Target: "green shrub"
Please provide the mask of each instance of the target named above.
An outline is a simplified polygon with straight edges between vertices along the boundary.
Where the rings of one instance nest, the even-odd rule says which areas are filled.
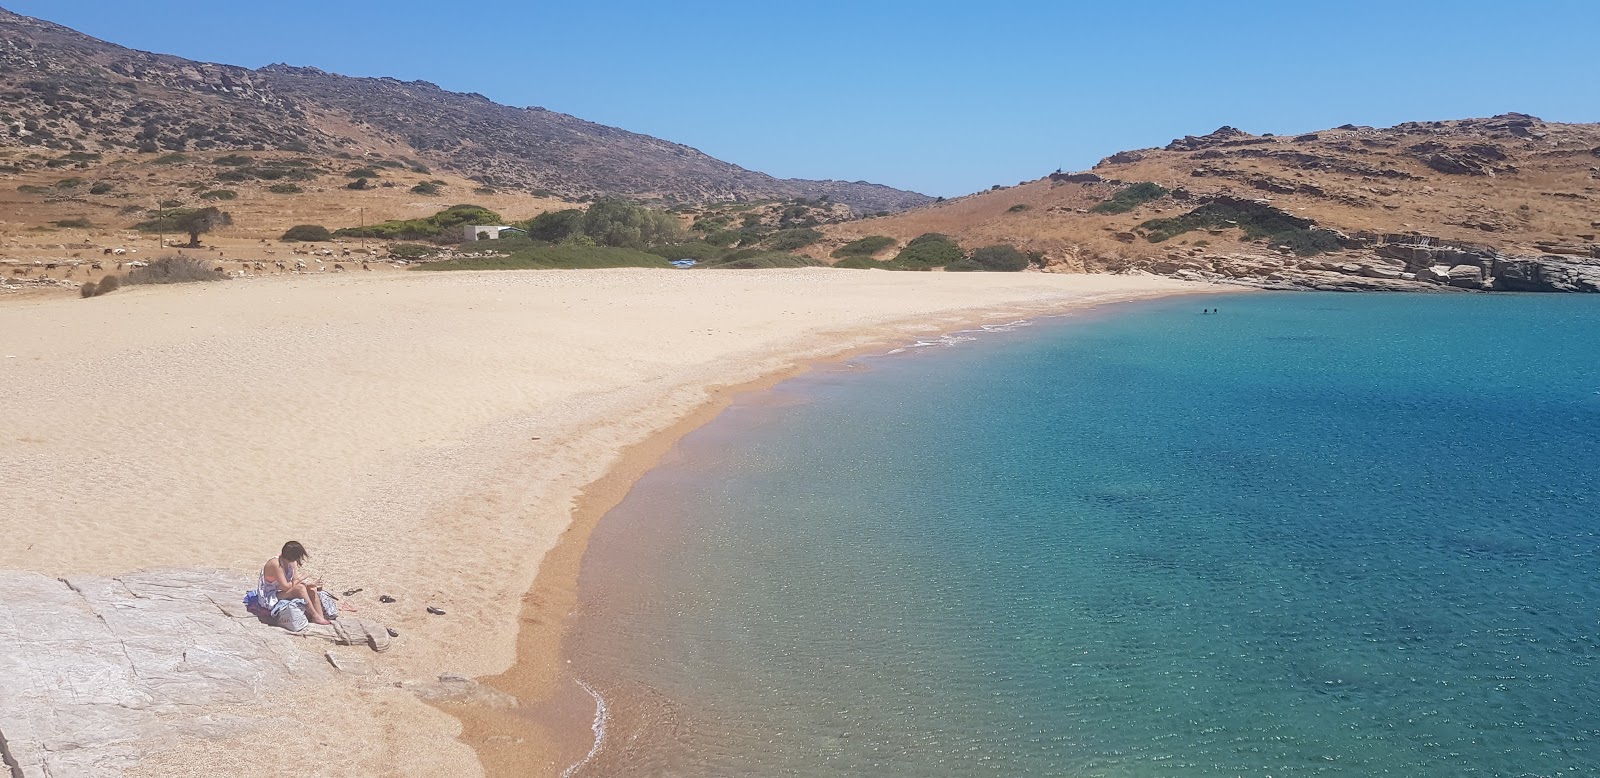
[[[815,244],[824,237],[822,233],[814,229],[808,228],[798,228],[777,231],[765,237],[762,244],[773,251],[791,251]]]
[[[369,179],[381,177],[379,171],[370,165],[353,169],[345,173],[345,177],[356,179],[365,178]]]
[[[163,200],[158,203],[159,207],[165,209],[169,209],[182,207],[184,205],[183,201],[174,199],[166,199],[168,200]]]
[[[94,224],[88,219],[84,217],[78,217],[76,218],[64,219],[53,222],[54,225],[61,228],[70,228],[89,229],[94,227]]]
[[[969,259],[976,269],[993,272],[1018,272],[1026,269],[1032,263],[1028,256],[1011,245],[1000,244],[976,249]],[[955,269],[951,266],[946,265],[947,270]]]
[[[45,194],[51,191],[49,188],[37,185],[24,184],[17,187],[17,191],[27,194]]]
[[[170,153],[153,160],[154,164],[169,165],[187,162],[189,159],[184,153]]]
[[[973,272],[982,271],[986,269],[977,262],[970,258],[963,258],[950,263],[944,267],[946,272]]]
[[[691,259],[702,262],[719,260],[730,254],[726,248],[712,245],[703,241],[684,241],[650,248],[646,251],[670,260],[681,259]]]
[[[71,189],[80,186],[84,183],[84,179],[74,177],[58,181],[53,185],[58,189]]]
[[[914,239],[893,258],[892,263],[901,269],[929,269],[943,266],[963,258],[965,254],[955,240],[946,235],[935,233],[928,233]]]
[[[237,192],[231,190],[220,189],[201,192],[198,196],[202,199],[209,200],[232,200],[237,198]]]
[[[835,250],[831,255],[836,258],[857,257],[870,257],[896,244],[896,239],[886,236],[877,235],[861,238],[847,243]]]
[[[426,195],[434,195],[440,193],[440,186],[431,182],[421,182],[410,189],[411,193]]]
[[[365,190],[370,188],[368,179],[363,177],[349,183],[345,188],[352,190]]]
[[[80,298],[90,298],[98,295],[96,282],[85,282],[80,285]]]
[[[734,230],[720,230],[707,233],[702,240],[712,245],[724,247],[731,247],[740,241],[741,236],[739,232]]]
[[[1340,245],[1332,232],[1310,226],[1307,221],[1272,208],[1242,209],[1231,204],[1218,202],[1203,205],[1179,217],[1149,220],[1139,225],[1149,243],[1160,243],[1193,230],[1241,229],[1246,240],[1266,239],[1270,245],[1286,247],[1300,256],[1310,256],[1339,249]]]
[[[113,185],[107,182],[96,182],[90,189],[90,194],[99,195],[109,193],[114,189]]]
[[[431,216],[420,219],[387,221],[364,227],[346,227],[333,232],[334,237],[363,237],[396,240],[414,240],[439,237],[464,224],[503,224],[504,220],[496,213],[480,206],[465,204],[452,206]]]
[[[131,269],[126,275],[122,282],[130,285],[147,284],[164,284],[217,281],[226,279],[226,275],[214,272],[209,263],[193,257],[163,257],[150,262],[148,266]]]
[[[497,190],[491,187],[485,186],[480,186],[473,189],[473,193],[479,195],[492,195],[497,194]]]
[[[761,269],[811,267],[825,265],[822,261],[799,255],[776,251],[751,250],[733,252],[722,258],[703,262],[696,267],[714,269]]]
[[[1019,203],[1013,205],[1007,209],[1007,212],[1014,213],[1023,212],[1028,210],[1032,207],[1024,203]]]
[[[290,183],[278,183],[271,185],[267,188],[269,192],[277,194],[296,194],[304,192],[303,188],[296,184]]]
[[[543,212],[524,224],[530,239],[555,243],[583,234],[584,212],[580,208]]]
[[[505,256],[452,260],[418,265],[419,270],[498,270],[521,269],[581,269],[622,267],[672,268],[667,260],[654,254],[627,248],[600,246],[585,246],[572,243],[550,246],[540,246],[517,251]]]
[[[230,154],[216,159],[214,164],[225,166],[231,166],[235,167],[248,165],[252,163],[253,159],[248,156],[236,154]]]
[[[292,227],[283,234],[280,240],[286,242],[324,242],[333,240],[333,235],[326,227],[319,225],[304,224]]]
[[[890,262],[880,261],[864,256],[849,256],[834,264],[832,267],[846,269],[869,269],[892,270],[897,269]]]
[[[1119,191],[1110,198],[1092,207],[1091,212],[1105,214],[1118,214],[1132,211],[1140,205],[1166,196],[1170,190],[1153,183],[1141,182],[1127,187]]]

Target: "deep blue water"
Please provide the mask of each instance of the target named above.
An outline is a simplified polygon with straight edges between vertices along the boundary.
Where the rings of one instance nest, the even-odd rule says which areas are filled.
[[[598,527],[580,584],[585,607],[571,651],[577,668],[611,699],[617,719],[608,737],[605,771],[679,775],[1080,776],[1535,776],[1600,775],[1600,297],[1564,296],[1261,294],[1135,304],[859,363],[792,381],[693,434]]]

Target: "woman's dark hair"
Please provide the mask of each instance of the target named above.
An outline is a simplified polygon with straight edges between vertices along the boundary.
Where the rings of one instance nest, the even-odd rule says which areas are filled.
[[[289,561],[297,563],[309,558],[309,554],[299,542],[295,541],[289,541],[282,546],[281,557]]]

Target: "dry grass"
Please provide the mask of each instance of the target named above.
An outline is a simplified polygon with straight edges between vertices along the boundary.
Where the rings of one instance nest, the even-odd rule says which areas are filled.
[[[1543,139],[1480,135],[1452,121],[1441,127],[1320,132],[1314,141],[1277,136],[1248,146],[1222,148],[1223,158],[1192,151],[1143,150],[1137,162],[1098,165],[1093,172],[1124,183],[1151,182],[1197,196],[1224,194],[1270,200],[1275,207],[1345,232],[1397,233],[1420,232],[1453,241],[1491,245],[1504,250],[1534,253],[1541,242],[1593,243],[1600,230],[1600,157],[1600,124],[1544,124],[1537,128]],[[881,233],[905,241],[929,231],[950,234],[966,245],[1009,243],[1025,250],[1042,252],[1062,269],[1106,268],[1131,259],[1156,257],[1175,249],[1206,245],[1208,251],[1264,250],[1262,245],[1242,243],[1239,230],[1193,233],[1156,245],[1131,234],[1145,220],[1182,215],[1196,203],[1165,198],[1119,214],[1097,214],[1089,209],[1115,195],[1124,184],[1051,182],[1048,177],[1012,187],[970,195],[893,216],[824,227],[829,239],[807,250],[819,259],[852,240]],[[1445,175],[1429,169],[1407,148],[1430,140],[1456,146],[1493,142],[1519,170],[1490,176]],[[1400,171],[1420,180],[1358,175],[1336,170],[1341,162]],[[1248,180],[1273,180],[1302,189],[1292,194],[1264,191]],[[1295,153],[1336,164],[1319,167],[1296,161]],[[1193,175],[1204,168],[1227,170],[1231,176]]]

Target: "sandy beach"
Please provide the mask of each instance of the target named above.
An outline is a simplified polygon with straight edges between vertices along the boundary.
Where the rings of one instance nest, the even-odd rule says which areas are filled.
[[[560,774],[564,753],[530,762],[527,743],[469,713],[467,744],[461,721],[395,684],[449,672],[477,678],[504,674],[559,645],[560,601],[523,605],[536,579],[575,573],[582,542],[566,543],[564,572],[540,566],[585,505],[592,522],[668,444],[738,387],[788,373],[812,361],[985,321],[1009,320],[1118,300],[1205,291],[1237,291],[1148,276],[807,271],[558,271],[388,274],[250,279],[162,288],[131,288],[97,299],[29,299],[0,303],[0,570],[106,575],[142,570],[223,569],[249,576],[287,539],[301,539],[314,554],[309,570],[335,590],[362,588],[349,602],[401,632],[394,649],[373,659],[375,675],[302,689],[226,712],[274,730],[275,749],[303,755],[293,772],[306,775],[479,775],[517,768]],[[175,711],[172,738],[146,745],[129,775],[278,775],[272,760],[242,760],[255,733],[189,735],[177,719],[215,711]],[[494,685],[517,687],[515,671]]]

